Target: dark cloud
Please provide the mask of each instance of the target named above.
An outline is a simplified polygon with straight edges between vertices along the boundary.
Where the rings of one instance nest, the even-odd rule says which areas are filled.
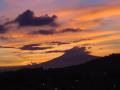
[[[67,28],[61,31],[62,33],[71,32],[79,32],[81,30],[79,29]]]
[[[88,41],[93,39],[88,38],[90,39],[82,39],[73,41],[73,43],[75,43],[83,41]]]
[[[6,33],[7,30],[5,29],[4,25],[0,25],[0,34]]]
[[[50,30],[43,30],[33,31],[29,33],[31,34],[38,34],[49,35],[57,33],[56,32],[56,31],[52,29]]]
[[[76,32],[80,32],[80,29],[77,29],[67,28],[59,31],[57,31],[53,29],[47,30],[43,30],[33,31],[28,34],[38,34],[47,35],[58,34],[70,32],[75,33]]]
[[[34,12],[30,10],[26,10],[26,11],[19,15],[14,21],[7,23],[7,24],[11,23],[15,23],[15,22],[19,24],[21,26],[36,26],[49,25],[56,25],[55,20],[56,22],[57,16],[55,15],[51,16],[51,17],[47,15],[42,16],[38,17],[36,17],[34,16]]]
[[[80,52],[80,49],[82,54],[84,50],[84,53],[88,53],[89,54],[91,52],[86,51],[86,47],[82,47],[80,48],[76,46],[75,47],[69,50],[70,49],[66,50],[52,50],[45,52],[48,53],[67,53],[65,54],[69,53],[69,54],[75,51],[76,53],[77,51]]]
[[[66,51],[64,50],[54,50],[45,52],[46,53],[64,53]]]
[[[40,45],[38,44],[28,44],[30,45],[25,45],[22,47],[18,49],[25,50],[43,50],[48,49],[53,47],[40,47]]]
[[[4,46],[0,46],[0,48],[16,48],[14,47]]]
[[[71,44],[68,42],[50,42],[50,44],[54,44],[52,45],[56,44],[54,45],[60,45]]]
[[[2,36],[1,35],[0,40],[8,40],[10,38]]]

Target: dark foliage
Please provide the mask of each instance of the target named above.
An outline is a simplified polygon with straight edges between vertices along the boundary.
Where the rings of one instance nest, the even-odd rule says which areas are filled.
[[[115,90],[120,88],[120,56],[119,54],[115,54],[106,57],[95,60],[87,63],[76,66],[66,67],[68,68],[55,69],[43,70],[42,68],[36,69],[24,69],[22,70],[5,72],[0,74],[0,90]]]

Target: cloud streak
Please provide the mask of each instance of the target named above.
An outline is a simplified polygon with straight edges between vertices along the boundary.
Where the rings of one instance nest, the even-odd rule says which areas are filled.
[[[41,34],[42,35],[50,35],[57,34],[70,33],[76,33],[82,31],[79,29],[68,28],[64,29],[57,31],[54,29],[47,30],[43,30],[33,31],[27,34],[37,35]]]
[[[40,45],[38,44],[28,44],[30,45],[25,45],[22,47],[18,49],[25,50],[33,50],[31,51],[38,50],[44,50],[52,48],[53,47],[40,47]]]
[[[35,34],[33,35],[38,34],[47,35],[51,35],[57,33],[56,31],[52,29],[53,30],[43,30],[33,31],[29,33],[31,34]]]

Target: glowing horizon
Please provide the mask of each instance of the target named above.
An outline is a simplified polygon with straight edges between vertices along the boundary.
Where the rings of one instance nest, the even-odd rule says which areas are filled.
[[[36,1],[30,0],[1,0],[0,3],[0,12],[1,10],[0,19],[0,66],[13,66],[26,65],[31,63],[31,62],[35,63],[39,63],[48,61],[60,56],[64,54],[64,52],[57,52],[47,53],[45,52],[54,51],[58,50],[56,51],[68,50],[76,46],[80,47],[84,47],[89,48],[86,50],[91,52],[91,55],[98,56],[103,56],[108,55],[114,53],[120,53],[120,25],[119,27],[120,20],[119,22],[120,16],[120,0],[116,0],[116,2],[113,2],[113,0],[98,0],[96,3],[96,0],[68,0],[49,0],[45,1],[37,0]],[[31,23],[27,22],[23,23],[18,20],[15,21],[17,22],[13,22],[18,17],[22,18],[24,16],[24,13],[34,13],[34,16],[30,17],[35,21],[32,22]],[[44,17],[46,17],[46,16],[51,20],[47,23],[46,23],[48,20],[42,22],[42,24],[39,20]],[[39,24],[35,22],[36,19],[39,23]],[[29,12],[25,11],[27,10],[31,10]],[[3,24],[7,22],[8,24]],[[22,24],[20,25],[17,24]]]

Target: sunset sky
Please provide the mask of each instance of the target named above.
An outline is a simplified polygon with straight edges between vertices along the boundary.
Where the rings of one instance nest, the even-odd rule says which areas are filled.
[[[76,46],[81,47],[86,47],[87,52],[89,50],[91,55],[98,56],[103,56],[108,55],[114,53],[120,53],[120,0],[0,0],[0,66],[11,66],[26,65],[31,63],[38,63],[45,62],[60,56],[64,54],[64,52],[62,51],[68,50]]]

